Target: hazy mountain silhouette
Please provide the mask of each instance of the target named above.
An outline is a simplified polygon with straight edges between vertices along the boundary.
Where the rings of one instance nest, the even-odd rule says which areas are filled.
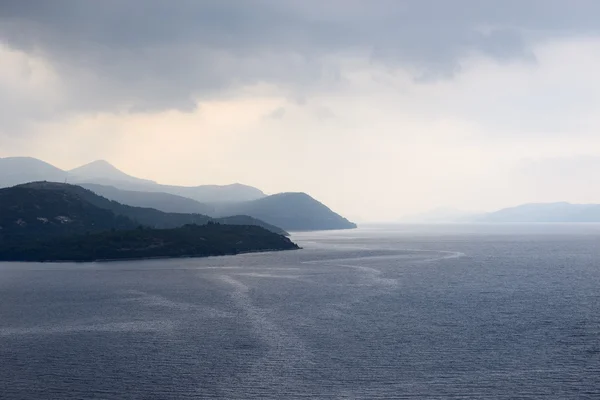
[[[126,182],[143,185],[152,185],[157,183],[153,181],[137,178],[123,172],[104,160],[98,160],[93,162],[68,171],[69,177],[71,183],[88,182],[93,182],[110,184],[113,183]]]
[[[217,215],[240,214],[249,215],[289,231],[323,230],[356,228],[356,224],[349,221],[305,193],[281,193],[253,201],[229,204],[219,204],[215,205]]]
[[[600,205],[596,204],[573,204],[565,202],[559,202],[555,203],[538,203],[526,204],[503,209],[494,212],[478,215],[467,219],[472,222],[509,223],[509,222],[518,223],[557,222],[600,222]]]
[[[89,183],[83,183],[78,185],[90,190],[99,195],[126,205],[139,207],[152,208],[165,212],[188,213],[196,213],[210,215],[214,215],[214,206],[202,203],[192,199],[167,193],[136,191],[119,189],[113,186],[109,186]]]
[[[123,204],[139,207],[147,207],[166,212],[198,213],[221,218],[233,215],[246,215],[266,222],[276,226],[287,226],[286,230],[310,230],[355,228],[356,226],[304,193],[286,193],[265,197],[261,199],[248,202],[236,202],[204,204],[185,197],[157,192],[130,191],[118,189],[114,187],[94,184],[81,184],[80,186],[87,188],[100,195]]]
[[[217,202],[234,202],[254,200],[265,197],[264,193],[258,189],[250,186],[240,184],[220,185],[204,185],[188,187],[184,186],[162,185],[150,180],[136,178],[121,171],[106,161],[102,160],[93,162],[69,171],[64,171],[45,162],[34,158],[26,157],[12,157],[8,158],[0,158],[0,187],[7,187],[35,181],[67,182],[77,184],[88,183],[114,187],[122,190],[152,192],[162,192],[189,198],[202,203]]]
[[[106,161],[100,160],[69,171],[69,176],[70,182],[77,183],[90,183],[111,186],[122,190],[152,192],[161,192],[190,198],[203,203],[211,202],[244,201],[257,199],[266,196],[263,192],[256,188],[241,184],[219,185],[184,186],[162,185],[150,180],[140,179],[127,174],[121,171]]]
[[[29,157],[9,157],[7,158],[0,158],[0,187],[8,187],[28,182],[44,180],[63,182],[68,177],[68,173],[43,161]]]
[[[254,187],[236,183],[227,185],[205,185],[190,187],[185,186],[157,185],[149,186],[144,189],[145,191],[160,192],[164,192],[190,198],[203,203],[235,202],[255,200],[265,197],[265,194],[260,190]],[[121,187],[127,189],[127,185]]]
[[[240,184],[222,185],[206,185],[190,187],[157,184],[153,181],[137,178],[124,173],[105,161],[96,161],[70,171],[63,171],[42,161],[31,158],[15,158],[11,159],[0,159],[0,188],[35,181],[54,181],[76,183],[91,189],[107,198],[131,206],[149,207],[169,213],[177,212],[206,214],[215,217],[234,216],[238,219],[245,215],[287,230],[351,229],[357,226],[331,210],[321,203],[304,193],[285,193],[267,196],[257,188]]]
[[[537,223],[570,222],[576,223],[583,222],[600,222],[600,204],[573,204],[566,202],[556,202],[554,203],[532,203],[501,209],[493,212],[483,213],[465,213],[449,209],[440,209],[406,218],[401,221],[411,223],[437,223],[441,222],[460,223]]]
[[[133,191],[150,192],[160,192],[172,194],[189,198],[204,203],[213,202],[236,201],[244,201],[258,199],[265,196],[263,192],[256,188],[240,184],[222,185],[180,186],[166,185],[162,185],[150,180],[137,178],[123,172],[108,162],[103,160],[99,160],[69,171],[69,181],[75,183],[91,183],[114,187],[118,189]]]

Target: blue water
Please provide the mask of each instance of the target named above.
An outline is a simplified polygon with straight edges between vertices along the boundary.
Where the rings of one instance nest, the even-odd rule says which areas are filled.
[[[353,231],[297,234],[292,238],[306,249],[299,251],[217,258],[85,264],[0,264],[0,399],[296,399],[415,399],[600,399],[600,225],[480,226],[476,225],[427,226],[373,227]]]

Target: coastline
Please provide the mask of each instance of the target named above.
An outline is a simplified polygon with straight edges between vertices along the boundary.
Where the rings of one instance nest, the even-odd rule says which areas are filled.
[[[81,259],[75,260],[71,259],[57,260],[38,260],[34,261],[30,260],[0,260],[0,263],[28,263],[49,264],[72,263],[80,264],[91,263],[103,263],[128,262],[150,260],[166,260],[183,259],[200,258],[221,257],[234,256],[248,254],[269,253],[302,250],[304,249],[298,245],[297,248],[283,249],[270,249],[252,250],[221,254],[197,255],[167,256],[141,257],[116,258],[108,259]]]

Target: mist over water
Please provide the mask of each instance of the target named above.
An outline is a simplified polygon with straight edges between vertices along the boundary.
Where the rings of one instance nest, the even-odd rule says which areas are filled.
[[[322,399],[461,398],[493,399],[530,398],[580,399],[600,397],[600,266],[600,225],[554,225],[494,225],[386,226],[347,231],[294,234],[293,239],[305,248],[300,251],[215,258],[86,264],[0,264],[0,397],[14,399],[79,398],[157,399],[208,398],[243,399],[317,398]]]

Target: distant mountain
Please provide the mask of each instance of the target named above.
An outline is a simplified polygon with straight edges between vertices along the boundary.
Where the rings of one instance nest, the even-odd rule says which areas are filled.
[[[157,185],[154,181],[137,178],[127,174],[121,171],[106,161],[102,160],[98,160],[93,162],[71,170],[68,172],[71,183],[92,182],[111,184],[112,183],[127,183],[143,185]]]
[[[152,181],[136,178],[124,173],[105,161],[97,161],[67,172],[35,159],[29,158],[16,159],[0,159],[0,187],[7,187],[34,181],[53,181],[75,183],[89,188],[105,197],[127,205],[152,208],[169,213],[198,213],[214,217],[237,216],[232,220],[239,221],[241,216],[246,215],[274,226],[284,227],[288,230],[319,230],[356,228],[355,224],[337,214],[321,203],[304,193],[284,193],[268,196],[256,188],[240,184],[222,185],[205,185],[192,187],[161,185]]]
[[[193,199],[200,202],[207,203],[234,202],[249,201],[262,198],[266,196],[262,191],[251,186],[236,183],[227,185],[205,185],[189,187],[185,186],[160,185],[148,186],[143,190],[151,192],[164,192]]]
[[[63,182],[68,177],[68,173],[45,162],[34,158],[26,157],[10,157],[6,158],[0,158],[0,187],[8,187],[28,182],[44,180]]]
[[[177,228],[189,224],[203,225],[212,222],[234,225],[257,225],[278,234],[284,235],[288,234],[284,230],[272,225],[251,217],[243,215],[225,218],[213,218],[200,214],[167,213],[150,208],[133,207],[113,201],[98,195],[91,191],[76,185],[48,182],[34,182],[6,189],[0,189],[0,192],[7,196],[15,191],[20,191],[24,189],[41,191],[46,192],[42,195],[30,191],[28,196],[33,197],[32,201],[34,205],[36,196],[42,199],[51,199],[62,196],[71,203],[77,204],[82,202],[88,206],[93,206],[110,212],[115,215],[124,217],[135,222],[135,226],[142,225],[159,229]],[[11,203],[5,202],[0,205],[4,210]],[[95,225],[94,220],[89,223],[84,221],[83,225],[88,226]],[[36,216],[46,218],[43,214]],[[18,195],[12,199],[19,199]],[[69,214],[65,215],[70,218]]]
[[[263,192],[256,188],[240,184],[220,185],[205,185],[188,187],[184,186],[162,185],[150,180],[140,179],[127,174],[121,171],[106,161],[100,160],[69,171],[69,179],[71,183],[88,183],[114,187],[122,190],[148,192],[160,192],[189,198],[197,201],[206,203],[213,202],[232,202],[253,200],[266,196]]]
[[[62,182],[66,181],[76,184],[96,184],[106,186],[112,186],[121,190],[151,192],[161,192],[189,198],[202,203],[249,201],[265,197],[264,193],[256,188],[242,184],[186,186],[161,185],[153,181],[134,177],[121,171],[106,161],[101,160],[93,162],[69,171],[64,171],[38,159],[27,157],[12,157],[8,158],[0,158],[0,187],[8,187],[25,183],[39,181]]]
[[[214,206],[202,203],[192,199],[167,193],[155,192],[134,191],[119,189],[113,186],[85,183],[81,183],[80,186],[90,190],[99,195],[122,204],[138,207],[151,208],[165,212],[188,213],[195,213],[209,215],[214,214]]]
[[[253,217],[246,215],[235,215],[223,217],[211,218],[211,222],[217,223],[225,225],[237,225],[258,226],[263,228],[269,231],[285,236],[289,236],[289,233],[281,228],[274,225]]]
[[[565,202],[558,202],[554,203],[531,203],[503,209],[494,212],[484,213],[465,213],[450,209],[439,209],[426,213],[405,218],[401,222],[420,223],[437,223],[441,222],[460,223],[540,223],[563,222],[600,222],[600,205],[596,204],[573,204]]]
[[[526,204],[514,207],[502,209],[498,211],[480,215],[469,218],[469,221],[474,222],[501,223],[500,222],[510,223],[564,222],[600,222],[600,205],[596,204],[573,204],[565,202],[559,202],[557,203],[542,203]]]
[[[303,193],[286,193],[269,196],[256,200],[244,202],[202,203],[186,197],[157,192],[130,191],[102,185],[84,183],[80,185],[102,196],[120,203],[133,206],[153,208],[164,212],[193,213],[205,214],[214,217],[218,220],[231,222],[239,221],[242,216],[254,217],[252,225],[261,224],[255,221],[263,221],[271,225],[267,228],[273,230],[272,226],[286,226],[285,230],[294,230],[298,231],[307,230],[354,229],[357,225],[350,222],[311,197]]]
[[[253,201],[229,204],[215,204],[215,215],[243,214],[251,216],[280,227],[288,231],[330,230],[339,229],[354,229],[357,225],[349,221],[305,193],[281,193]]]

